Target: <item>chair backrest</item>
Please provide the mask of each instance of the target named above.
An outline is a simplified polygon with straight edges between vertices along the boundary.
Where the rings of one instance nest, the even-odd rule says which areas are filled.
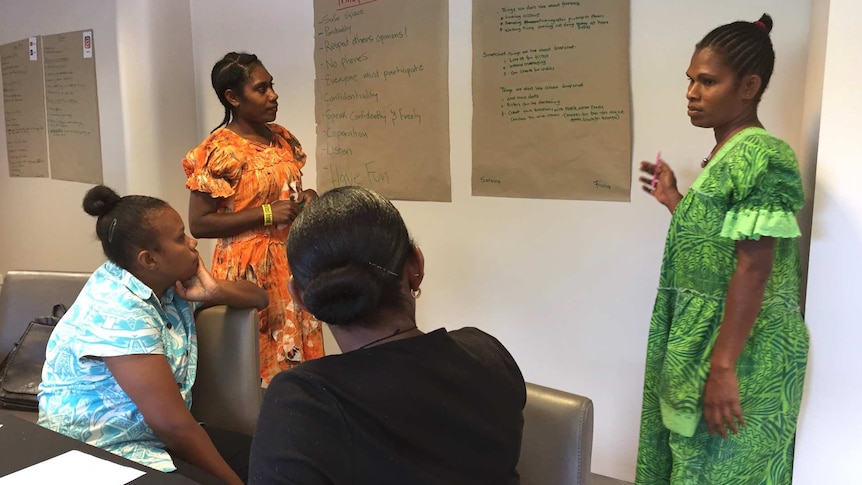
[[[527,382],[527,397],[524,412],[524,425],[521,452],[518,468],[522,485],[589,485],[593,430],[593,405],[589,398]]]
[[[192,392],[192,413],[197,419],[214,427],[233,431],[253,436],[262,401],[262,394],[259,365],[259,345],[258,312],[254,309],[236,309],[220,305],[200,310],[195,317],[199,347],[197,376]]]
[[[25,330],[31,320],[35,317],[51,315],[53,306],[61,303],[68,308],[72,305],[90,276],[90,273],[57,272],[47,271],[8,271],[0,291],[0,362],[5,357]]]

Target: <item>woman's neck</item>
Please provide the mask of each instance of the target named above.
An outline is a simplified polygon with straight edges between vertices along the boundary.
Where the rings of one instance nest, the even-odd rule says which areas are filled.
[[[764,128],[757,116],[756,112],[751,113],[723,126],[714,128],[714,132],[716,144],[709,157],[711,159],[720,149],[726,142],[736,134],[745,129],[753,127]]]
[[[159,276],[146,271],[136,271],[134,272],[130,271],[135,277],[152,290],[155,296],[161,301],[168,289],[173,286],[174,282],[168,282],[164,281]]]
[[[404,315],[400,318],[387,319],[381,324],[376,324],[370,327],[362,324],[340,325],[330,325],[329,327],[342,352],[346,353],[355,350],[367,348],[417,336],[424,333],[416,327],[415,318]]]
[[[270,128],[264,123],[250,123],[243,119],[239,118],[235,118],[225,127],[240,136],[246,139],[265,145],[272,145],[274,134]]]

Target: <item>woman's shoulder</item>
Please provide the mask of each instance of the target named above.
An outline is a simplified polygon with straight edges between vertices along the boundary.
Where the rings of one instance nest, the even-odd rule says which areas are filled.
[[[461,350],[470,356],[477,366],[477,369],[484,369],[486,377],[497,382],[505,383],[505,387],[511,391],[522,407],[526,398],[526,391],[524,378],[519,366],[506,347],[495,337],[477,328],[471,327],[466,327],[447,333]]]
[[[270,123],[267,125],[272,132],[285,138],[286,139],[295,139],[296,137],[288,130],[284,127],[278,124],[274,123]]]
[[[459,347],[474,356],[478,360],[487,363],[503,361],[502,362],[517,369],[518,367],[514,359],[506,347],[495,337],[477,328],[471,327],[466,327],[448,332],[448,334]]]
[[[123,323],[142,319],[151,320],[153,315],[158,315],[159,311],[153,303],[153,291],[131,273],[111,262],[106,262],[97,269],[90,277],[67,314],[80,315],[84,321],[78,323],[100,327],[105,326],[113,328],[123,326]],[[127,318],[115,318],[121,315]]]
[[[465,327],[448,332],[450,337],[451,337],[457,342],[464,345],[484,347],[489,345],[503,347],[501,343],[493,336],[475,327]]]
[[[739,135],[739,146],[744,148],[749,151],[753,151],[760,152],[767,155],[778,155],[785,159],[789,155],[795,159],[795,154],[791,146],[784,140],[764,129],[760,128],[752,128],[743,131]]]
[[[754,184],[764,175],[782,173],[793,173],[798,172],[798,161],[794,151],[787,142],[762,128],[747,128],[730,139],[721,150],[720,158],[724,161],[720,164],[723,169],[717,168],[711,171],[713,177],[725,178],[735,184],[742,182],[746,186]]]
[[[198,146],[190,150],[183,161],[183,167],[187,177],[194,178],[194,184],[186,186],[193,190],[200,190],[222,196],[234,195],[229,190],[223,191],[217,190],[207,184],[202,187],[199,178],[201,174],[213,173],[221,177],[235,178],[237,170],[242,166],[243,160],[247,158],[251,152],[246,141],[241,137],[229,129],[222,127],[209,134]]]
[[[193,151],[211,152],[215,150],[228,148],[233,149],[244,144],[244,139],[226,127],[222,127],[217,129],[208,135]]]

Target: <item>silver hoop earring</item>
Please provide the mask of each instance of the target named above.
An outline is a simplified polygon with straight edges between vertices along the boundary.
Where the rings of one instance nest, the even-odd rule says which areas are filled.
[[[417,288],[415,289],[411,289],[410,292],[412,298],[414,299],[418,299],[421,295],[422,291],[421,288]]]

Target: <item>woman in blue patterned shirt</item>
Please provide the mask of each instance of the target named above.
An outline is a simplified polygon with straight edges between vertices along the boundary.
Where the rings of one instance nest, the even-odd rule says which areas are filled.
[[[262,289],[247,281],[228,282],[211,278],[196,250],[197,242],[186,234],[181,216],[163,200],[145,196],[118,196],[112,189],[99,185],[88,191],[83,202],[85,212],[98,218],[95,229],[108,260],[94,272],[73,305],[57,325],[49,341],[39,398],[39,425],[165,472],[191,470],[191,474],[202,470],[232,485],[243,482],[241,465],[235,471],[220,454],[206,430],[198,424],[189,411],[197,366],[197,341],[193,314],[201,305],[224,304],[236,307],[266,308],[269,299]]]

